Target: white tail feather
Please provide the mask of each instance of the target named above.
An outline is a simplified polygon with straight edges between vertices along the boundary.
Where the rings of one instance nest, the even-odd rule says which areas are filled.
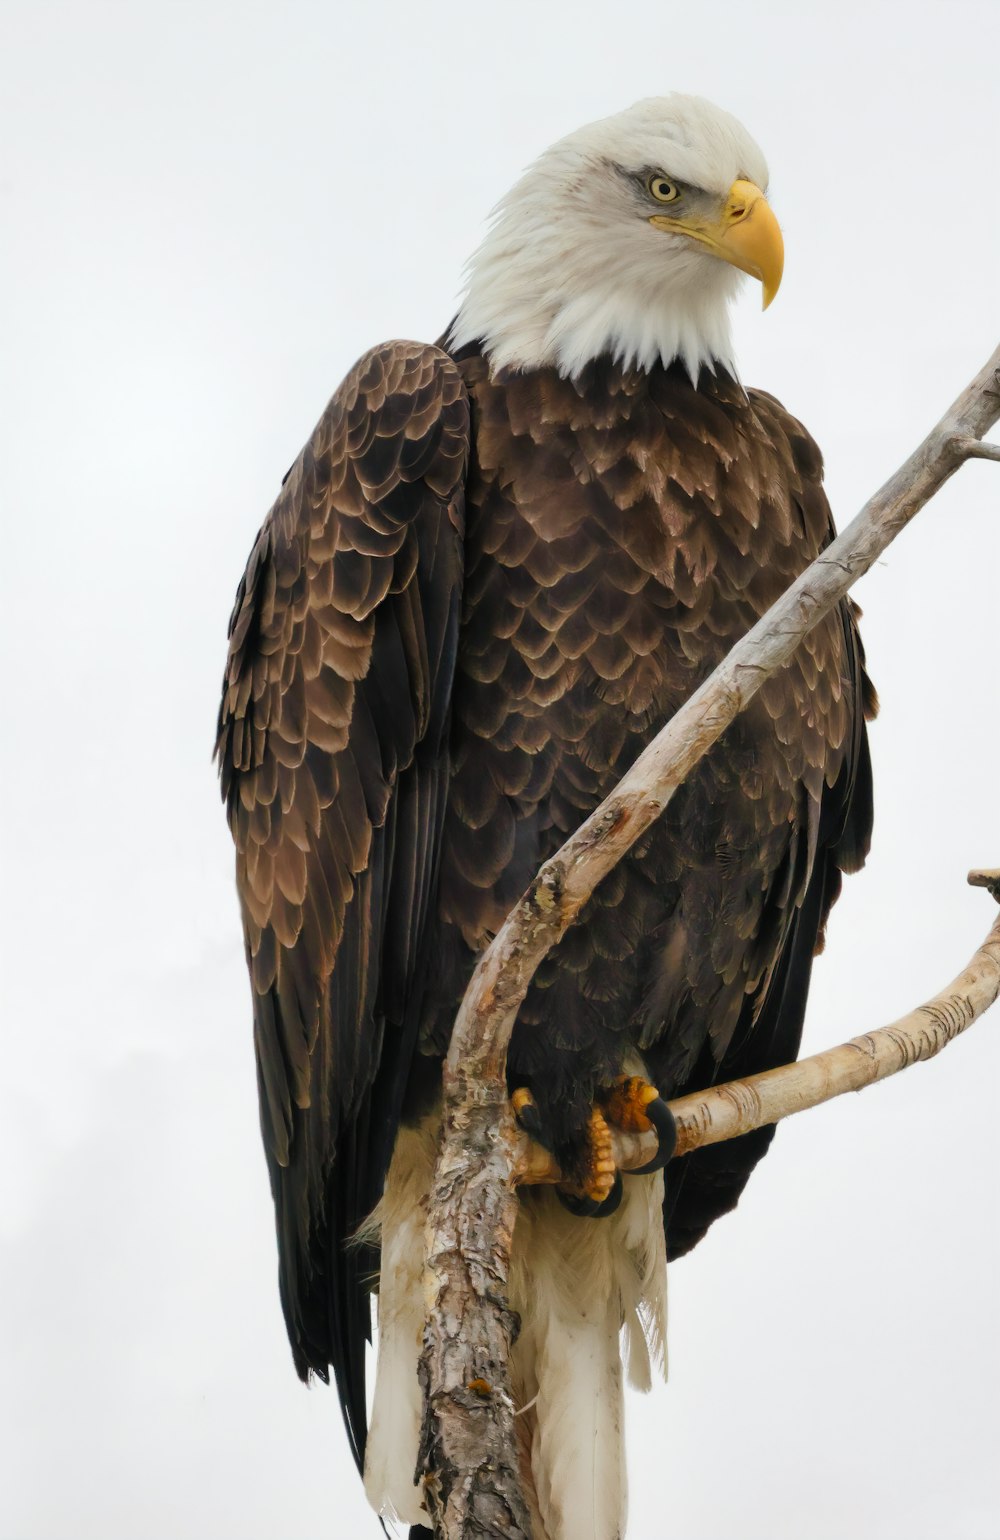
[[[531,1462],[525,1486],[538,1540],[619,1540],[624,1532],[626,1500],[621,1349],[627,1353],[630,1382],[647,1390],[653,1366],[664,1367],[666,1267],[662,1219],[663,1177],[626,1177],[622,1205],[611,1219],[579,1220],[565,1211],[552,1191],[531,1188],[522,1194],[511,1259],[510,1302],[523,1321],[511,1366],[522,1452]],[[383,1198],[365,1232],[381,1232],[382,1260],[379,1289],[379,1341],[374,1405],[364,1479],[369,1500],[379,1513],[411,1523],[427,1522],[414,1481],[421,1408],[416,1373],[423,1319],[422,1275],[425,1210],[437,1145],[436,1120],[429,1119],[419,1128],[400,1131]]]
[[[364,1239],[381,1241],[378,1307],[378,1352],[373,1407],[365,1460],[365,1489],[370,1503],[381,1516],[414,1525],[428,1522],[415,1476],[422,1402],[416,1374],[424,1317],[422,1281],[426,1200],[436,1152],[436,1125],[400,1129],[382,1200],[363,1229]]]

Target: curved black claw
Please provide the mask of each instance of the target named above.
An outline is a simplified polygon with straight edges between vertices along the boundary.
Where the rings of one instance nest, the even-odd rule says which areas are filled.
[[[658,1137],[658,1146],[656,1155],[647,1163],[630,1171],[629,1175],[649,1174],[663,1169],[672,1157],[676,1146],[676,1123],[667,1103],[662,1097],[657,1097],[643,1108],[644,1113],[653,1125]]]
[[[512,1104],[517,1122],[530,1138],[548,1149],[548,1142],[544,1135],[541,1117],[537,1106],[530,1092],[525,1088],[521,1088],[512,1095]]]
[[[606,1199],[600,1202],[581,1195],[575,1195],[556,1188],[557,1196],[565,1208],[574,1216],[600,1219],[610,1217],[619,1208],[623,1195],[623,1186],[621,1173],[616,1171],[612,1190]]]

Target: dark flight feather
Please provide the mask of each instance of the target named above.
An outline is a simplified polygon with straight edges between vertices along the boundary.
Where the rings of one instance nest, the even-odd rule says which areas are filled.
[[[346,1243],[380,1196],[418,1028],[412,993],[436,868],[448,770],[447,730],[462,584],[463,493],[469,441],[467,392],[455,363],[435,348],[397,342],[371,351],[344,381],[288,477],[259,537],[235,602],[217,748],[234,840],[252,983],[263,1131],[277,1213],[282,1301],[297,1370],[335,1376],[355,1457],[362,1461],[365,1435],[364,1360],[373,1256]],[[287,795],[275,796],[286,773]]]

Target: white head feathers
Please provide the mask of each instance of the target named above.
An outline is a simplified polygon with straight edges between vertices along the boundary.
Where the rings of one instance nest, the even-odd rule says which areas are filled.
[[[491,229],[468,266],[466,291],[449,340],[454,348],[479,339],[495,368],[553,365],[570,377],[597,355],[608,352],[623,364],[645,368],[680,358],[695,381],[702,365],[733,364],[728,308],[738,286],[740,273],[684,236],[652,228],[642,178],[655,170],[722,198],[737,178],[750,180],[766,191],[768,172],[761,150],[734,117],[700,98],[677,94],[641,101],[625,111],[579,129],[545,151],[495,209]]]

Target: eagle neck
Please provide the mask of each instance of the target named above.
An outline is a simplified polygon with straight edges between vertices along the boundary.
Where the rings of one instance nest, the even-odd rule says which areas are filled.
[[[732,362],[715,359],[705,362],[694,377],[683,360],[657,361],[647,367],[625,364],[607,351],[589,360],[572,376],[567,376],[554,365],[520,366],[516,365],[496,366],[483,339],[474,339],[457,348],[452,341],[456,325],[454,321],[436,344],[461,366],[469,366],[476,377],[486,376],[494,386],[502,388],[518,379],[548,379],[566,403],[571,399],[601,401],[646,395],[657,396],[659,381],[669,382],[716,399],[723,405],[745,407],[748,396]]]
[[[681,268],[671,279],[661,271],[653,275],[642,266],[622,271],[620,263],[595,265],[570,284],[558,276],[568,266],[565,253],[555,253],[548,262],[540,252],[514,251],[487,241],[471,269],[466,293],[448,335],[455,349],[477,340],[494,370],[554,367],[563,377],[574,378],[593,361],[607,354],[624,368],[650,369],[680,363],[694,384],[704,369],[724,368],[735,373],[730,308],[741,278],[736,270],[721,262],[701,263],[697,269]]]

